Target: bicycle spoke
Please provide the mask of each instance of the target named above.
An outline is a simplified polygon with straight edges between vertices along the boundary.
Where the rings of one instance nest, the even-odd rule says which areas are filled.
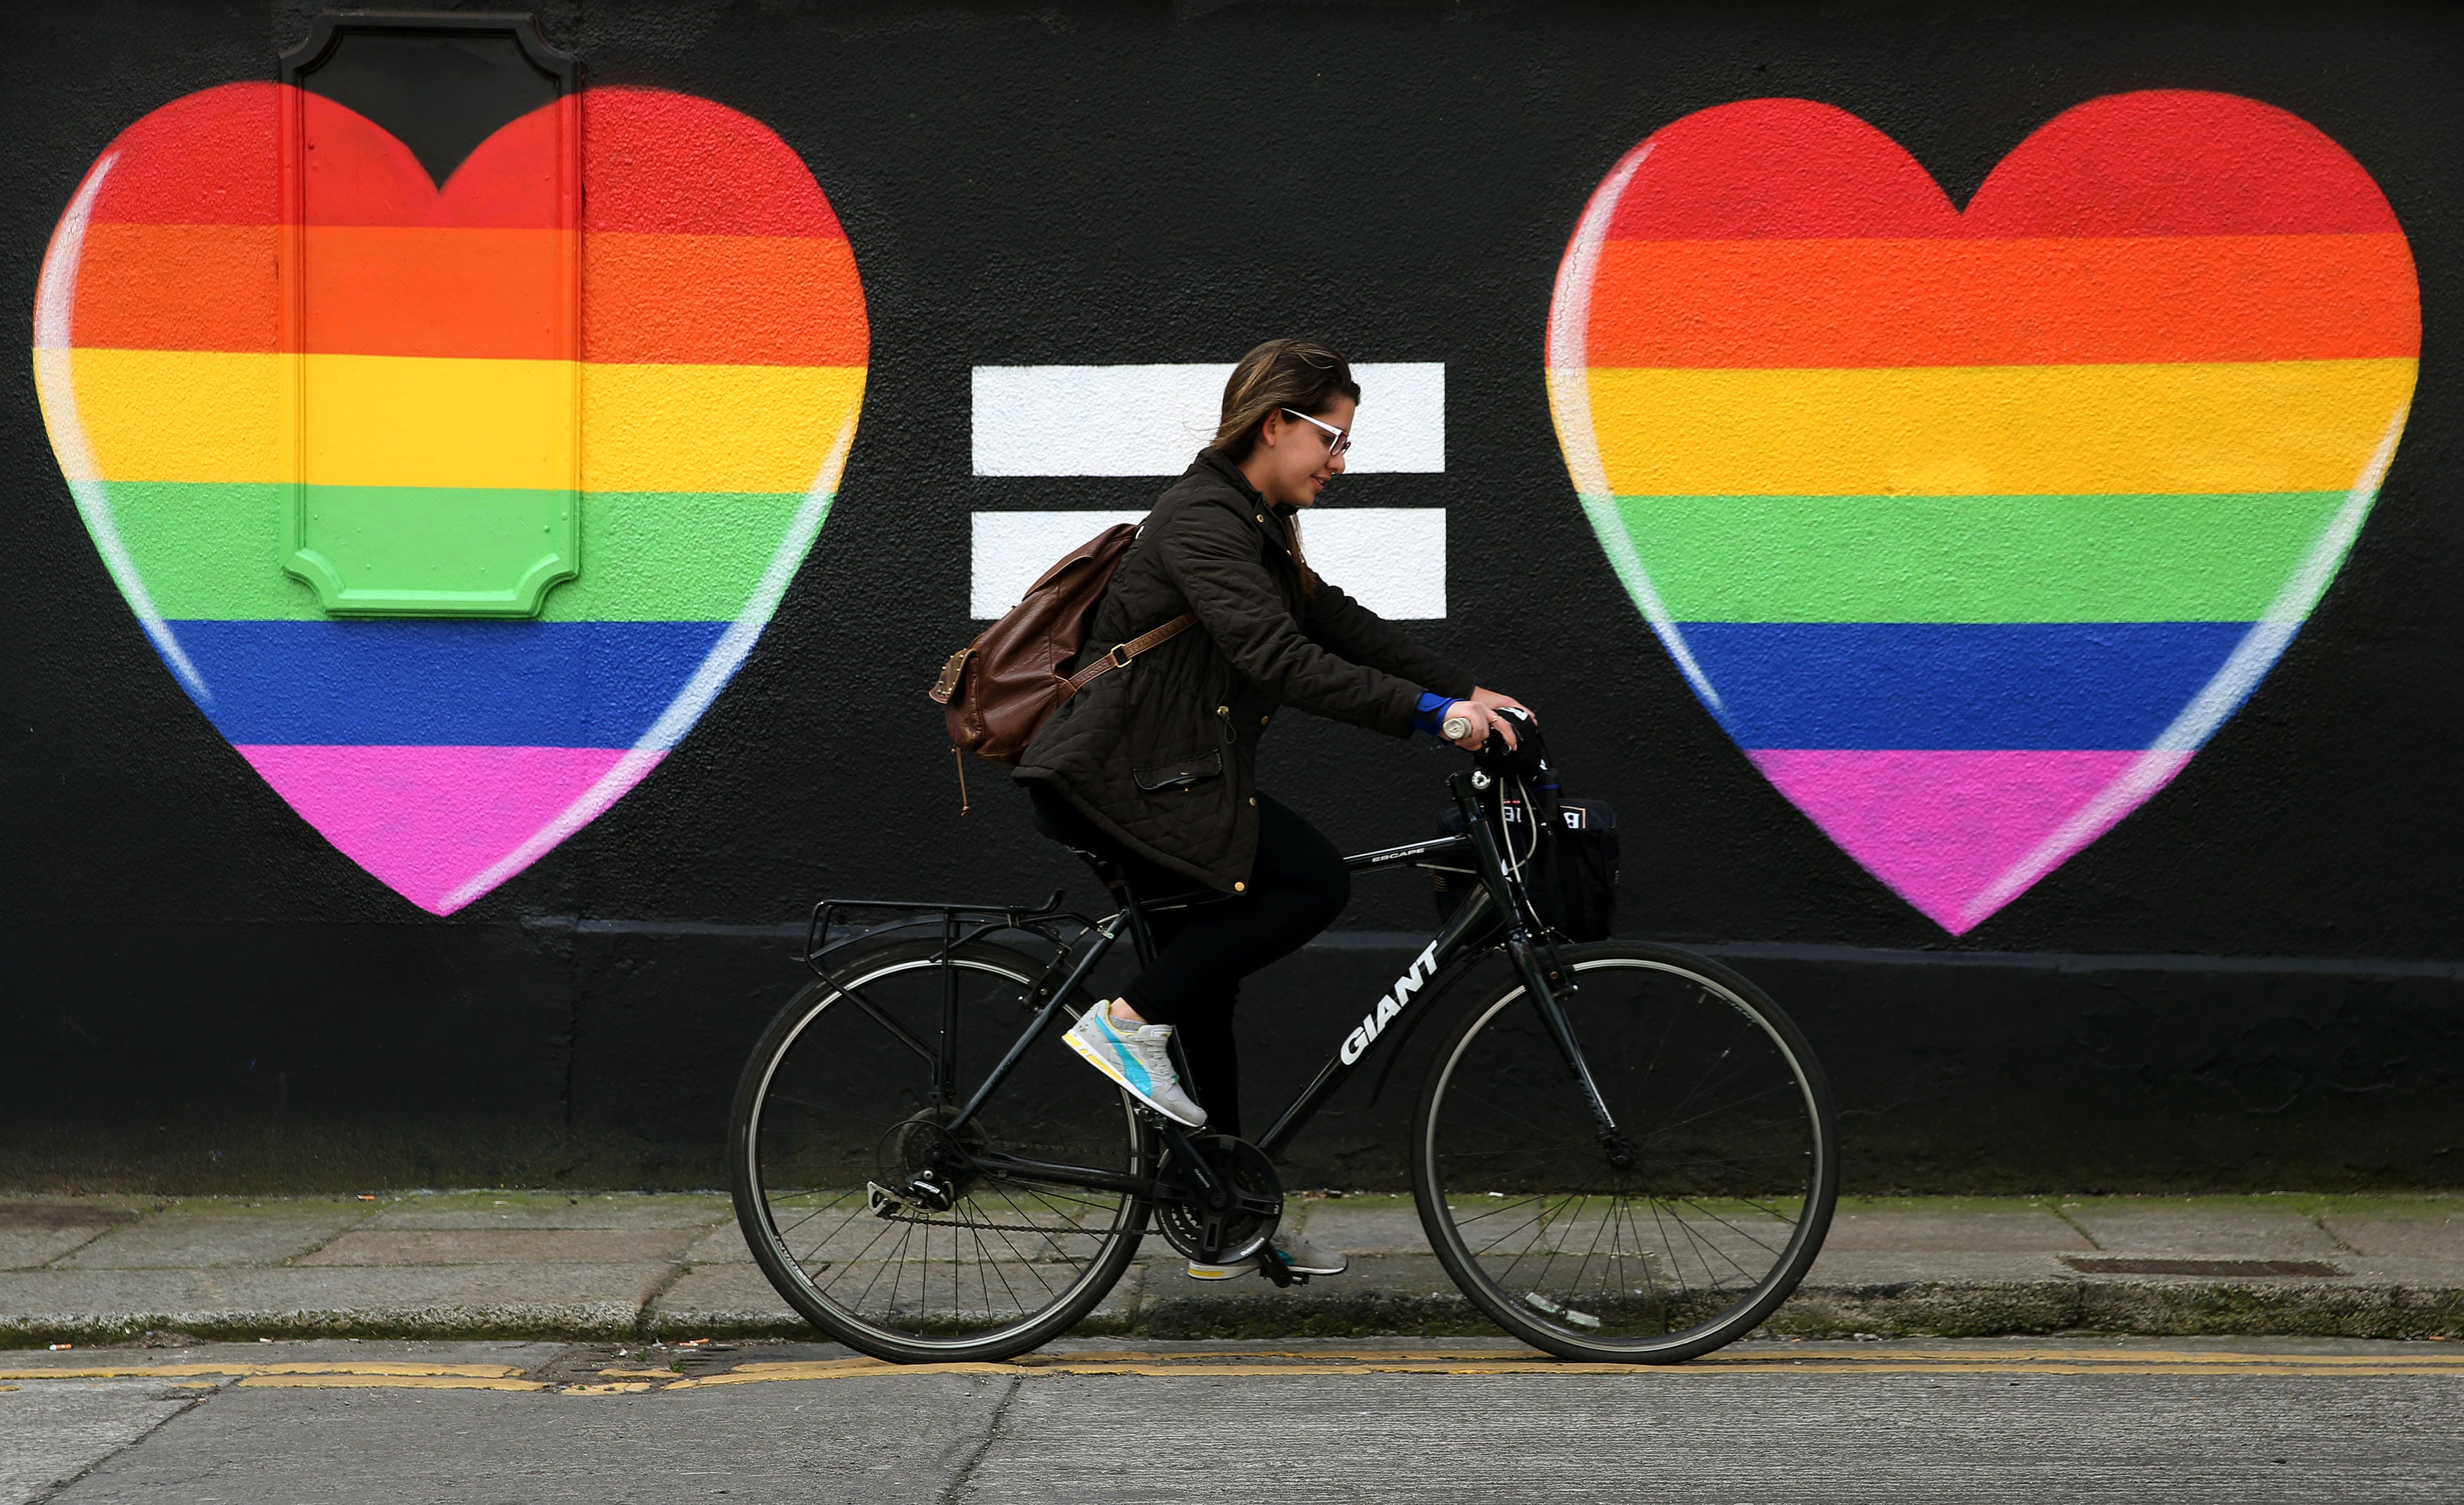
[[[1579,980],[1558,1001],[1623,1138],[1603,1141],[1555,1038],[1541,1029],[1519,986],[1507,988],[1467,1015],[1433,1070],[1415,1166],[1447,1266],[1507,1329],[1561,1353],[1683,1357],[1740,1335],[1797,1278],[1811,1254],[1807,1220],[1828,1218],[1828,1122],[1816,1114],[1799,1058],[1771,1023],[1775,1011],[1650,948],[1601,947],[1571,963]]]
[[[1135,1199],[1112,1192],[1014,1179],[979,1167],[1004,1155],[1126,1174],[1145,1164],[1144,1132],[1117,1091],[1051,1040],[1039,1040],[1007,1072],[986,1110],[954,1128],[955,1106],[935,1101],[935,1079],[967,1099],[1037,1014],[1032,993],[1047,966],[993,946],[953,952],[955,1025],[947,1028],[938,946],[893,941],[839,964],[842,984],[810,992],[775,1026],[752,1117],[741,1130],[748,1157],[737,1193],[788,1258],[757,1242],[756,1258],[798,1308],[846,1341],[967,1356],[1072,1306],[1083,1311],[1117,1276],[1144,1216]],[[918,1052],[919,1035],[943,1046]],[[899,1021],[935,1021],[919,1033]]]

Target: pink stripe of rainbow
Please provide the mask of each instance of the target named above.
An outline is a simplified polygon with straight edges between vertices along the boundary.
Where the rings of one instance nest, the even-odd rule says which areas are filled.
[[[625,750],[485,746],[348,746],[243,745],[235,749],[298,814],[353,862],[429,913],[446,914],[469,902],[473,875],[489,874],[553,827],[583,822],[629,791],[665,754],[637,755]],[[601,780],[630,756],[629,775],[597,788]],[[572,818],[586,795],[592,796],[587,814]]]
[[[1988,750],[1984,751],[1755,750],[1749,753],[1770,780],[1847,853],[1952,934],[1963,933],[2095,840],[2180,773],[2192,752]]]

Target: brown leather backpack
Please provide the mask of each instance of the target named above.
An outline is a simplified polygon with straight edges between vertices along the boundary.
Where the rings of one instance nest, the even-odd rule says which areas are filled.
[[[1187,613],[1113,648],[1071,675],[1060,672],[1085,646],[1090,621],[1113,575],[1136,539],[1141,525],[1116,524],[1067,555],[1035,581],[1019,603],[946,662],[928,696],[943,706],[954,752],[969,752],[1004,767],[1015,764],[1045,719],[1086,685],[1195,625],[1196,618]]]

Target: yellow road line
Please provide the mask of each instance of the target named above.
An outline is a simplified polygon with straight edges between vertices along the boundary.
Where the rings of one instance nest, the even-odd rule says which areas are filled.
[[[2464,1376],[2464,1354],[2404,1356],[2183,1350],[2040,1349],[1724,1352],[1680,1365],[1578,1363],[1489,1348],[1154,1352],[1133,1350],[1035,1354],[1011,1363],[890,1363],[869,1358],[747,1363],[727,1371],[664,1383],[670,1370],[603,1368],[600,1382],[563,1385],[559,1393],[589,1396],[632,1394],[753,1384],[901,1376],[992,1375],[1293,1377],[1369,1375],[1546,1376],[1735,1374],[1901,1374],[2183,1375],[2284,1377]],[[208,1389],[223,1375],[251,1387],[471,1389],[533,1392],[558,1388],[507,1365],[444,1365],[371,1361],[356,1363],[126,1365],[0,1370],[0,1380],[144,1378],[189,1381],[183,1387]]]
[[[1021,1366],[1124,1363],[1175,1363],[1192,1360],[1249,1360],[1283,1359],[1324,1363],[1344,1361],[1481,1362],[1525,1359],[1540,1362],[1543,1357],[1527,1349],[1463,1348],[1340,1350],[1336,1349],[1292,1350],[1242,1349],[1236,1350],[1039,1352],[1021,1356],[1010,1363]]]
[[[1014,1375],[1028,1371],[1011,1363],[966,1363],[899,1365],[867,1358],[839,1360],[745,1364],[722,1373],[693,1377],[662,1387],[666,1391],[719,1385],[888,1374],[984,1374]]]
[[[636,1394],[649,1391],[658,1387],[647,1381],[626,1381],[601,1384],[578,1384],[565,1386],[559,1393],[569,1395],[593,1396]]]
[[[120,1378],[341,1374],[507,1378],[520,1375],[520,1367],[501,1364],[426,1364],[405,1362],[375,1361],[302,1362],[265,1363],[199,1363],[9,1369],[0,1371],[0,1379]]]
[[[1822,1363],[1970,1364],[1985,1361],[2002,1364],[2079,1363],[2156,1363],[2228,1366],[2292,1363],[2311,1365],[2435,1367],[2464,1368],[2464,1352],[2390,1358],[2375,1355],[2325,1355],[2203,1350],[2121,1349],[1959,1349],[1955,1350],[1846,1349],[1832,1351],[1810,1346],[1774,1351],[1722,1350],[1688,1362],[1697,1365],[1762,1366]],[[1528,1352],[1491,1348],[1433,1349],[1150,1351],[1051,1352],[1023,1356],[1011,1362],[1015,1366],[1039,1368],[1133,1363],[1188,1364],[1194,1363],[1287,1360],[1321,1364],[1368,1363],[1529,1363],[1564,1369],[1568,1363]],[[866,1360],[835,1361],[842,1367],[862,1364]]]
[[[1757,1364],[1815,1363],[1967,1363],[1987,1361],[2003,1363],[2052,1362],[2074,1363],[2160,1363],[2179,1364],[2222,1365],[2292,1362],[2307,1364],[2373,1366],[2387,1363],[2464,1368],[2464,1353],[2426,1355],[2392,1360],[2374,1355],[2325,1355],[2193,1350],[2123,1349],[1883,1350],[1794,1350],[1778,1353],[1722,1351],[1690,1362],[1697,1363]]]
[[[714,1385],[828,1379],[963,1374],[1305,1377],[1354,1374],[1502,1375],[1681,1375],[1711,1372],[1777,1374],[1821,1372],[1824,1360],[1780,1356],[1730,1363],[1717,1370],[1684,1366],[1585,1363],[1457,1351],[1445,1354],[1291,1354],[1292,1363],[1260,1363],[1280,1356],[1269,1353],[1049,1355],[1028,1363],[893,1364],[867,1359],[754,1364],[665,1386],[668,1390]],[[2025,1351],[2005,1356],[1970,1355],[1873,1354],[1851,1369],[1832,1369],[1834,1373],[1979,1373],[2315,1376],[2464,1374],[2464,1367],[2443,1360],[2416,1361],[2360,1356],[2123,1354]]]
[[[327,1388],[365,1388],[475,1389],[519,1391],[540,1391],[549,1387],[544,1382],[511,1379],[428,1375],[364,1374],[293,1374],[289,1375],[253,1375],[238,1379],[236,1385],[252,1387]]]

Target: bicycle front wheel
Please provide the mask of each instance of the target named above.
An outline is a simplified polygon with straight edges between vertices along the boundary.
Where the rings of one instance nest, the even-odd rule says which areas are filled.
[[[989,1152],[1131,1177],[1150,1175],[1156,1157],[1153,1134],[1111,1082],[1081,1063],[1057,1038],[1069,1019],[1057,1019],[968,1123],[946,1128],[1035,1015],[1042,964],[1010,948],[974,943],[954,948],[945,971],[938,942],[891,942],[835,960],[833,980],[807,986],[778,1015],[750,1058],[735,1101],[730,1137],[734,1197],[740,1226],[756,1260],[782,1298],[824,1332],[862,1351],[898,1363],[1007,1359],[1068,1329],[1103,1299],[1136,1252],[1149,1203],[1131,1194],[1018,1179],[985,1171],[979,1158]],[[881,1197],[930,1168],[947,1206],[922,1206]],[[1080,995],[1064,1008],[1072,1018],[1092,1001]]]
[[[1749,1332],[1788,1297],[1820,1250],[1837,1193],[1836,1121],[1826,1081],[1797,1028],[1755,985],[1717,964],[1676,949],[1615,942],[1563,950],[1574,985],[1558,994],[1573,1035],[1617,1125],[1604,1135],[1560,1043],[1518,979],[1471,1007],[1450,1032],[1432,1065],[1416,1115],[1412,1167],[1419,1214],[1436,1254],[1469,1298],[1508,1332],[1549,1352],[1591,1362],[1674,1363],[1709,1351]]]

